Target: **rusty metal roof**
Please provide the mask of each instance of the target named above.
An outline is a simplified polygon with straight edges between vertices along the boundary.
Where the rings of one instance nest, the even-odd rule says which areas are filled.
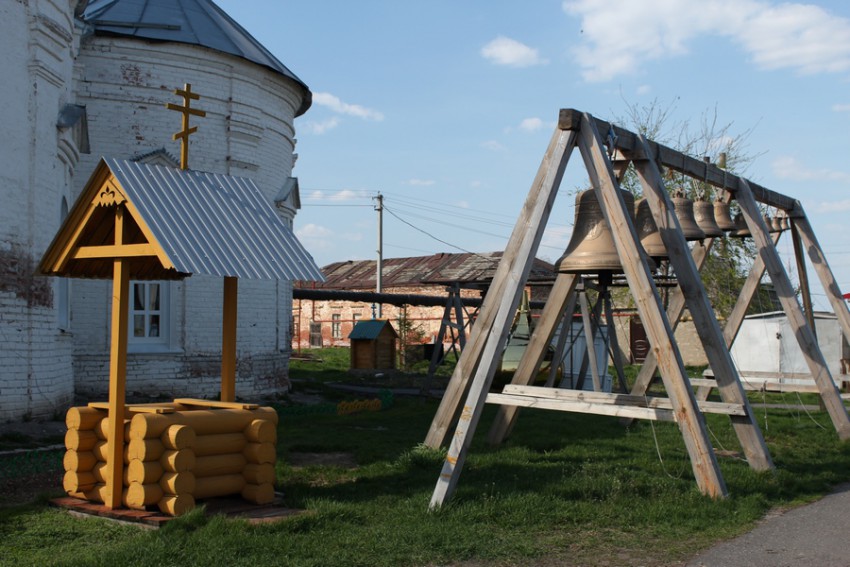
[[[89,25],[97,35],[127,36],[154,41],[182,43],[201,46],[240,57],[266,67],[296,82],[303,90],[302,104],[295,114],[300,117],[312,104],[312,94],[306,84],[302,81],[256,39],[211,0],[91,0],[79,18]]]
[[[110,220],[110,206],[104,206],[100,191],[118,193],[110,202],[125,202],[131,217],[125,237],[127,243],[147,241],[155,248],[156,255],[142,255],[131,262],[131,277],[135,279],[178,279],[194,274],[260,279],[323,280],[322,273],[309,254],[251,179],[140,163],[103,157],[45,254],[39,269],[40,273],[70,277],[113,278],[112,261],[107,258],[74,255],[73,250],[83,246],[107,246],[114,242],[114,228]]]
[[[456,283],[466,286],[486,286],[491,282],[503,252],[490,252],[488,253],[463,253],[457,254],[441,253],[430,256],[383,259],[382,264],[382,286],[386,288],[431,285],[448,285]],[[326,289],[374,289],[376,284],[376,260],[361,260],[332,263],[321,269],[326,278],[324,284],[308,286]],[[534,260],[529,277],[529,282],[552,282],[555,277],[554,266],[541,260]]]

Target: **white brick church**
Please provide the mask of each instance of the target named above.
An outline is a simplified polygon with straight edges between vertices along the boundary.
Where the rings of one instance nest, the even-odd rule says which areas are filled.
[[[63,413],[77,393],[90,400],[105,399],[108,382],[111,281],[34,277],[34,269],[102,155],[176,167],[181,148],[171,135],[180,130],[180,114],[166,109],[166,103],[183,104],[173,91],[188,82],[202,98],[191,105],[206,112],[205,118],[192,118],[199,131],[191,137],[190,169],[253,179],[290,227],[299,205],[297,181],[292,177],[296,142],[293,121],[312,104],[308,87],[210,0],[3,0],[0,4],[0,123],[3,135],[0,157],[0,421],[48,418]],[[207,396],[217,394],[220,384],[222,279],[195,275],[183,281],[132,282],[127,377],[127,396],[144,397]],[[237,398],[249,398],[286,391],[290,346],[291,282],[246,280],[239,287]]]

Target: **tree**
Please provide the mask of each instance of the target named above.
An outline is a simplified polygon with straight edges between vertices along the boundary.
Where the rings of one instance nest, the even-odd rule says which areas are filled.
[[[626,116],[613,120],[653,140],[689,155],[696,156],[717,164],[722,156],[725,167],[731,173],[742,175],[757,156],[748,151],[747,140],[753,128],[733,134],[733,123],[720,123],[716,107],[701,114],[699,124],[695,129],[688,119],[681,121],[675,119],[675,104],[664,104],[656,98],[644,105],[626,103]],[[721,317],[728,316],[735,304],[754,257],[755,249],[752,239],[738,238],[722,238],[712,247],[711,254],[700,272],[710,301],[717,315]],[[706,183],[669,170],[663,171],[668,191],[680,189],[691,199],[715,200],[721,196],[721,191]],[[620,184],[622,188],[631,192],[638,200],[642,195],[642,188],[634,168],[631,164]],[[759,295],[750,305],[750,312],[773,310],[775,305],[767,290],[760,290]],[[660,270],[669,270],[669,266],[663,265]],[[618,300],[627,299],[623,295]]]

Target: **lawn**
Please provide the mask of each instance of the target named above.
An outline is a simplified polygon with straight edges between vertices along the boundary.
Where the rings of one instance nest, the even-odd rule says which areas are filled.
[[[624,429],[615,418],[524,409],[512,436],[502,447],[490,448],[484,439],[495,409],[487,407],[453,501],[435,513],[427,509],[445,455],[420,445],[437,408],[437,401],[397,396],[387,410],[344,415],[298,412],[298,405],[283,399],[279,429],[278,489],[284,493],[285,505],[305,512],[276,523],[257,526],[195,511],[155,532],[94,520],[80,520],[47,505],[44,498],[24,505],[0,507],[0,565],[528,565],[676,565],[711,543],[746,531],[770,509],[809,502],[850,477],[850,444],[839,442],[825,413],[799,410],[758,409],[758,418],[777,468],[775,473],[754,473],[740,457],[738,444],[727,418],[709,414],[707,421],[715,448],[722,451],[721,466],[731,497],[716,502],[699,494],[678,429],[674,424],[641,422]],[[334,391],[328,384],[343,381],[366,385],[392,385],[417,379],[406,377],[347,376],[340,353],[321,350],[322,362],[294,362],[295,394],[323,394],[330,403],[359,397]],[[307,453],[346,453],[355,464],[294,466],[289,457]],[[752,395],[751,402],[813,403],[812,397]]]

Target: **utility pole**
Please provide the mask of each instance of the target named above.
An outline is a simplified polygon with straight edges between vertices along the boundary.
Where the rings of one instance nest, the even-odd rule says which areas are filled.
[[[378,214],[377,243],[376,293],[382,293],[382,224],[383,202],[383,197],[379,191],[376,198],[377,204],[375,208]],[[379,301],[373,311],[376,315],[375,319],[382,319],[382,307]]]

